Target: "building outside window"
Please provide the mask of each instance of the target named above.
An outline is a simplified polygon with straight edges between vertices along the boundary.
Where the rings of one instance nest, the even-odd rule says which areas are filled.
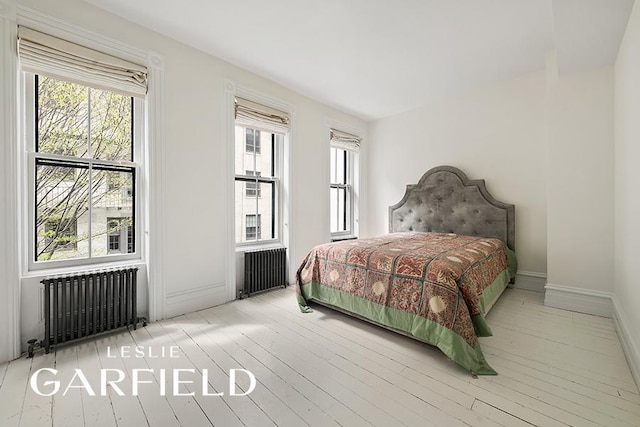
[[[255,215],[246,215],[246,222],[245,233],[247,241],[256,240],[261,240],[261,215],[257,215],[257,220]]]
[[[256,197],[254,196],[260,197],[261,195],[260,190],[260,186],[255,182],[246,182],[246,196],[249,197]],[[261,172],[259,171],[250,170],[246,170],[246,175],[249,176],[261,176]]]
[[[261,148],[260,141],[261,133],[259,130],[248,128],[246,128],[245,133],[245,149],[247,153],[253,153],[260,154]]]
[[[125,217],[123,218],[107,218],[107,250],[109,254],[118,253],[130,253],[133,249],[133,228],[130,223],[130,218]],[[126,241],[127,243],[126,249],[122,243]]]

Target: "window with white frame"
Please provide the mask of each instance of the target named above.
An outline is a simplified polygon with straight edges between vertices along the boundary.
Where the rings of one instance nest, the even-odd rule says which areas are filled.
[[[283,135],[275,133],[248,128],[241,126],[236,126],[236,153],[240,152],[240,155],[236,155],[236,173],[235,177],[236,193],[235,203],[236,219],[236,243],[271,241],[278,239],[280,203],[279,199],[281,194],[280,185],[281,155],[283,140]],[[269,141],[269,143],[263,143],[260,153],[244,151],[242,146],[247,132],[259,134],[262,141]],[[249,218],[253,218],[254,225],[256,216],[261,219],[262,226],[249,225]],[[243,218],[246,223],[246,232],[242,232]],[[251,233],[249,227],[253,227]]]
[[[282,225],[281,208],[283,153],[284,140],[288,131],[288,114],[242,98],[236,98],[235,142],[234,146],[235,156],[235,213],[236,243],[241,245],[273,242],[280,240],[280,230]]]
[[[142,120],[133,120],[141,113],[146,86],[146,69],[72,43],[25,28],[19,27],[19,57],[24,74],[25,140],[28,199],[30,218],[30,266],[63,266],[101,262],[135,257],[138,226],[137,172],[140,167],[140,136],[142,132]],[[113,69],[122,66],[129,71],[121,73]]]
[[[330,230],[332,239],[336,240],[355,236],[355,196],[356,158],[359,150],[361,139],[354,135],[331,129],[330,134],[330,213]]]

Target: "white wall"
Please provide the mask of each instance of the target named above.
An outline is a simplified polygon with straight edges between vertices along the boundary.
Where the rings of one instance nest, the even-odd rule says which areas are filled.
[[[615,298],[624,329],[627,334],[627,354],[636,360],[630,361],[637,380],[640,384],[640,306],[640,194],[638,187],[640,180],[640,5],[636,1],[618,57],[615,68],[615,258]]]
[[[471,179],[485,179],[488,191],[497,199],[516,205],[516,243],[520,270],[544,274],[547,267],[546,238],[547,220],[546,191],[545,90],[545,73],[541,72],[524,76],[476,91],[466,96],[373,122],[369,130],[370,149],[369,156],[368,182],[367,235],[383,234],[388,231],[387,207],[401,200],[407,184],[417,183],[424,172],[437,165],[450,165],[461,168]]]
[[[548,264],[548,282],[554,285],[574,287],[602,292],[613,292],[613,117],[613,67],[606,67],[576,75],[572,75],[549,81],[549,116],[547,216],[548,236],[547,254]]]
[[[168,315],[201,308],[224,297],[227,293],[212,293],[211,289],[224,288],[227,276],[227,261],[233,258],[228,252],[226,223],[233,207],[226,204],[227,187],[233,185],[232,170],[227,160],[229,147],[225,140],[224,108],[225,104],[224,82],[230,80],[241,86],[289,104],[295,108],[292,155],[292,178],[290,246],[295,249],[289,271],[293,272],[308,250],[314,245],[327,241],[329,234],[327,216],[328,198],[321,196],[327,194],[328,172],[325,168],[328,146],[325,124],[329,118],[359,128],[366,128],[366,124],[358,119],[304,97],[288,89],[229,64],[210,55],[145,29],[79,0],[52,2],[48,0],[19,0],[18,4],[43,11],[53,18],[70,22],[104,36],[159,55],[164,58],[165,101],[164,107],[166,132],[163,163],[155,166],[161,169],[163,184],[162,228],[164,235],[162,266],[165,291],[169,300],[167,310]],[[28,300],[22,303],[23,322],[32,323],[38,311],[34,306],[37,302]],[[33,286],[36,277],[24,281],[23,286]],[[33,289],[23,290],[22,295],[33,295]]]

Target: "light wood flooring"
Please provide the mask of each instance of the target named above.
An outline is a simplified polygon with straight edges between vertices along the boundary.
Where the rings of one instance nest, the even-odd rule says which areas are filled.
[[[500,375],[475,378],[429,346],[322,307],[309,314],[300,314],[292,287],[271,292],[120,333],[61,347],[53,354],[38,353],[34,359],[23,358],[0,365],[0,426],[188,426],[372,426],[567,426],[640,426],[640,394],[633,380],[611,320],[544,307],[542,294],[508,288],[487,317],[495,336],[480,340],[488,361]],[[127,377],[121,386],[129,396],[121,397],[110,386],[106,397],[90,397],[85,390],[73,388],[50,397],[39,396],[29,387],[30,374],[43,367],[55,368],[64,389],[78,367],[98,392],[100,368],[127,370]],[[168,379],[174,369],[209,369],[209,392],[224,392],[225,396],[202,396],[200,382],[182,385],[181,392],[195,391],[195,396],[160,396],[158,383],[140,385],[140,396],[131,396],[131,369],[166,369]],[[179,358],[109,358],[105,349],[137,345],[156,350],[179,346]],[[247,396],[228,396],[229,370],[240,368],[250,370],[258,380],[255,390]],[[248,389],[249,377],[238,371],[237,384],[244,390]]]

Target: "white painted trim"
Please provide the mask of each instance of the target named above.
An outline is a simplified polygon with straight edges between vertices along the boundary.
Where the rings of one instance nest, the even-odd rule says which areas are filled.
[[[329,215],[330,197],[330,140],[330,129],[333,128],[352,134],[361,138],[363,142],[359,151],[352,161],[351,168],[353,187],[352,203],[353,213],[353,219],[349,236],[360,237],[360,214],[362,203],[362,190],[361,186],[362,180],[362,169],[363,163],[362,158],[362,154],[365,136],[365,132],[363,128],[353,126],[341,121],[333,119],[329,117],[325,117],[324,122],[324,135],[326,135],[326,149],[323,158],[323,169],[326,180],[324,199],[326,201],[327,213],[323,231],[328,241],[337,236],[332,236],[330,230],[330,219]],[[354,175],[353,171],[358,171]]]
[[[222,140],[226,142],[223,149],[226,154],[225,179],[227,191],[226,207],[225,211],[227,228],[226,238],[227,242],[227,249],[225,253],[227,301],[233,300],[237,297],[236,280],[236,254],[237,246],[235,242],[235,192],[233,186],[234,181],[235,157],[234,147],[235,137],[234,98],[238,96],[288,113],[290,120],[290,128],[284,143],[284,157],[286,164],[281,169],[281,187],[282,191],[279,208],[282,213],[278,243],[287,248],[287,253],[289,269],[287,279],[289,283],[292,279],[294,270],[291,264],[294,257],[294,247],[291,236],[293,216],[291,211],[293,187],[295,181],[293,177],[293,155],[295,135],[295,106],[240,85],[231,80],[225,79],[223,82],[224,86],[223,107],[223,135]]]
[[[0,248],[0,266],[4,266],[1,279],[0,296],[0,362],[14,359],[20,356],[20,289],[19,268],[20,264],[19,229],[19,196],[18,185],[19,167],[17,147],[18,133],[18,99],[17,95],[18,75],[16,44],[15,4],[2,1],[0,5],[0,84],[2,97],[0,108],[0,134],[1,142],[0,151],[3,161],[0,194],[3,210],[0,216],[0,228],[3,243]]]
[[[533,272],[528,271],[518,270],[516,276],[515,282],[512,288],[527,290],[541,293],[545,292],[545,286],[547,281],[547,277],[545,273]]]
[[[544,304],[546,306],[610,318],[613,316],[613,310],[612,293],[552,284],[548,283],[545,287],[545,299]]]
[[[150,51],[148,59],[149,81],[145,112],[147,123],[146,143],[145,176],[145,194],[147,198],[147,229],[145,238],[148,266],[147,270],[149,309],[149,321],[164,319],[167,300],[165,288],[164,273],[164,251],[165,245],[164,220],[164,202],[163,198],[165,161],[164,155],[166,134],[165,123],[165,102],[164,57]]]
[[[169,293],[166,296],[166,306],[165,313],[166,317],[170,317],[200,310],[227,302],[227,286],[223,283],[219,283],[201,287]]]
[[[231,181],[234,172],[235,154],[233,149],[234,145],[235,126],[234,113],[234,101],[236,90],[235,83],[226,79],[224,82],[224,92],[222,109],[224,122],[222,128],[223,134],[222,138],[223,143],[223,151],[226,155],[227,161],[225,162],[224,177],[223,181],[227,190],[226,195],[225,211],[226,237],[226,246],[225,257],[227,302],[236,299],[236,266],[235,225],[235,218],[234,214],[235,206],[235,190]]]
[[[631,333],[632,329],[627,317],[622,308],[615,294],[613,297],[613,319],[616,331],[620,340],[623,351],[637,386],[640,388],[640,345],[636,342]]]

